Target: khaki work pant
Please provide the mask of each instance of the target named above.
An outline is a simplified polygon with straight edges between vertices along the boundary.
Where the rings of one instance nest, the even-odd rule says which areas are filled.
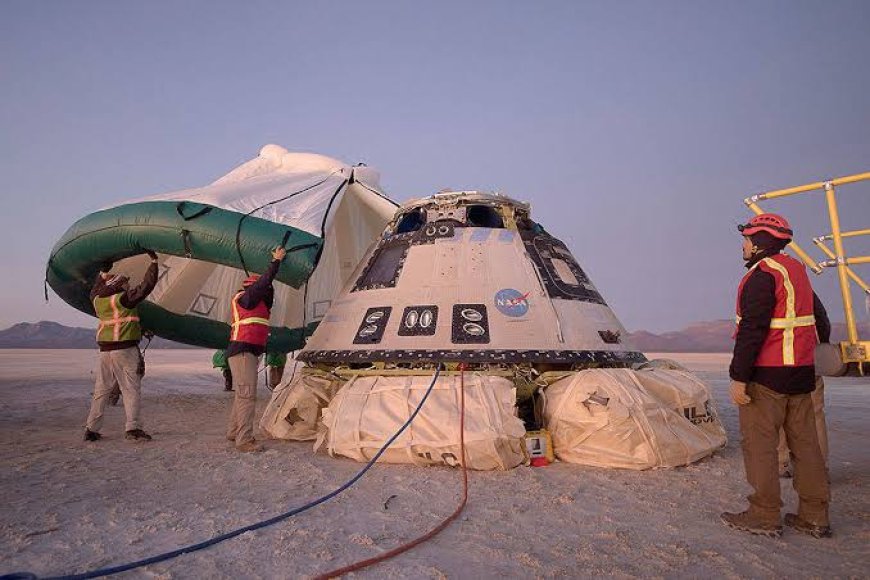
[[[98,362],[95,371],[96,381],[90,411],[86,424],[87,429],[98,433],[102,425],[104,411],[116,384],[120,387],[126,416],[125,430],[129,431],[143,428],[139,418],[140,408],[141,377],[137,372],[139,363],[140,353],[137,345],[124,349],[99,352]]]
[[[820,448],[824,462],[827,469],[828,463],[828,455],[829,451],[824,403],[824,382],[822,377],[816,376],[815,389],[811,394],[811,398],[815,417],[815,424]],[[781,429],[778,450],[778,456],[780,472],[789,468],[791,463],[790,453],[785,434],[784,429]]]
[[[748,497],[750,513],[769,523],[779,523],[781,503],[777,450],[780,428],[784,429],[787,442],[794,461],[794,474],[793,485],[799,496],[798,515],[805,520],[818,525],[829,525],[828,512],[830,497],[827,475],[816,432],[815,414],[810,394],[792,395],[781,394],[757,383],[748,383],[747,392],[752,401],[748,404],[738,407],[746,478],[755,491]]]
[[[258,357],[251,353],[245,352],[227,358],[233,378],[233,385],[235,390],[234,401],[231,412],[227,434],[227,439],[235,441],[236,446],[254,441],[254,419],[256,403],[256,392],[258,372]]]

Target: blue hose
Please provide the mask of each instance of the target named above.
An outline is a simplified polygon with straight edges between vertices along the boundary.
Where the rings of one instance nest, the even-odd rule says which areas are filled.
[[[387,449],[410,424],[415,419],[432,390],[441,372],[441,365],[439,364],[431,382],[420,402],[409,418],[395,434],[390,438],[364,467],[347,482],[335,490],[298,508],[294,508],[288,511],[268,519],[217,536],[208,540],[134,562],[113,567],[99,569],[79,574],[51,577],[44,580],[81,580],[112,575],[168,560],[184,554],[192,553],[209,547],[247,532],[266,527],[296,515],[323,503],[335,497],[356,483],[376,462]],[[34,574],[27,572],[18,572],[0,576],[0,580],[33,580],[39,578]]]

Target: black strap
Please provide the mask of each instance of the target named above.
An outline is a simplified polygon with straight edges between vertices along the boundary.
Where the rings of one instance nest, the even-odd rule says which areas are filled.
[[[357,180],[353,172],[352,171],[351,178],[351,183],[356,184],[373,193],[398,208],[401,206],[393,200],[384,195],[383,193],[371,187],[364,182]],[[361,163],[354,167],[360,166],[364,166],[366,165]]]
[[[190,242],[190,231],[186,229],[182,229],[182,236],[185,252],[185,257],[189,259],[192,257],[192,254]]]
[[[214,208],[214,207],[205,205],[200,209],[191,215],[187,217],[184,213],[184,208],[187,203],[186,201],[182,201],[177,204],[176,209],[177,213],[186,221],[192,220],[208,213]]]
[[[146,338],[147,342],[144,348],[140,350],[140,356],[144,357],[144,354],[148,349],[154,336],[154,334],[150,332],[146,333],[143,333],[144,338]]]
[[[292,230],[288,229],[285,233],[280,244],[281,248],[285,248],[288,241],[292,234]]]
[[[237,225],[236,236],[236,248],[243,269],[248,276],[249,272],[241,249],[241,230],[244,220],[254,213],[267,207],[287,200],[291,198],[311,190],[324,183],[340,170],[335,170],[321,180],[283,197],[269,202],[257,207],[240,217]]]
[[[52,254],[47,261],[45,270],[44,279],[44,286],[45,302],[47,303],[49,302],[48,287],[48,275],[51,264],[53,258]]]
[[[349,184],[349,179],[345,179],[338,187],[332,195],[321,223],[321,238],[323,241],[319,248],[313,264],[312,273],[318,267],[325,245],[326,238],[325,227],[331,209],[334,202],[345,186]]]
[[[317,247],[321,245],[317,243],[307,243],[303,244],[287,249],[286,251],[288,255],[293,252],[304,249]]]
[[[328,205],[323,217],[321,225],[321,237],[324,241],[325,246],[325,226],[330,213],[330,211],[334,202],[345,186],[349,183],[349,179],[345,179],[336,189],[331,197]]]

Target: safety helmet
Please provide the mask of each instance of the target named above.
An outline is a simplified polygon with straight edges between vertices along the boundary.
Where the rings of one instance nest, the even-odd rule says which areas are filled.
[[[764,213],[751,218],[748,223],[736,226],[743,236],[750,236],[760,231],[764,231],[779,239],[787,240],[791,240],[793,236],[793,232],[787,220],[783,217],[777,214],[769,213]]]
[[[243,288],[246,287],[250,286],[257,282],[261,275],[257,274],[253,274],[244,280],[242,284]]]

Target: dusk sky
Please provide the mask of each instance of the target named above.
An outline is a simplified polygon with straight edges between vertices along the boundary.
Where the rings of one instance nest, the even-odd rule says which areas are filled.
[[[73,222],[100,207],[147,195],[206,184],[255,155],[267,142],[370,165],[380,170],[384,189],[399,202],[447,188],[495,190],[532,203],[534,218],[567,244],[627,329],[676,330],[692,322],[733,317],[735,288],[744,271],[736,226],[751,215],[741,201],[751,194],[870,170],[870,1],[858,1],[372,2],[116,2],[3,1],[0,5],[0,189],[3,198],[0,237],[5,274],[0,329],[22,321],[54,320],[68,324],[95,325],[51,292],[48,305],[43,298],[44,267],[52,245]],[[788,216],[803,247],[815,251],[810,238],[831,232],[821,191],[762,205]],[[870,182],[840,188],[838,195],[844,229],[870,228]],[[843,319],[835,271],[811,278],[834,320]],[[851,254],[870,254],[870,238],[846,245]],[[858,320],[867,321],[863,295],[854,291]],[[856,267],[870,281],[870,266]]]

